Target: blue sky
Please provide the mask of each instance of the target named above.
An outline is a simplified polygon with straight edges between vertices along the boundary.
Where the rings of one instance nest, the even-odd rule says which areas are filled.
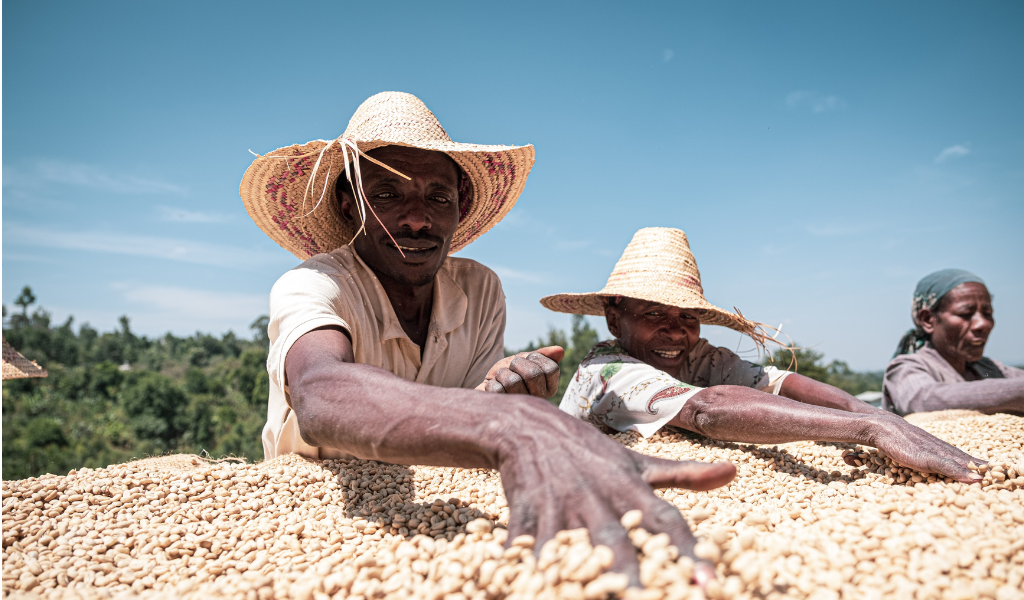
[[[645,226],[674,226],[688,233],[710,301],[772,325],[857,369],[883,369],[909,319],[910,296],[917,279],[938,268],[961,267],[982,275],[995,295],[997,325],[986,354],[1013,364],[1024,364],[1024,280],[1024,118],[1024,5],[1018,2],[794,3],[377,3],[64,3],[11,1],[3,14],[3,302],[9,307],[25,283],[54,315],[110,330],[124,313],[142,334],[247,331],[276,279],[298,261],[263,235],[247,216],[236,191],[251,154],[340,133],[360,101],[381,90],[407,91],[423,99],[456,141],[536,145],[537,163],[518,205],[501,224],[461,253],[496,269],[508,295],[507,346],[516,347],[570,321],[536,303],[546,294],[598,290],[635,230]],[[741,338],[726,329],[705,327],[709,340],[736,348]]]

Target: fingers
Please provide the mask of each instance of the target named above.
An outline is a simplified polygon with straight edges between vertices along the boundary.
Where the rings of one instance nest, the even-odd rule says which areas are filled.
[[[487,392],[494,393],[505,393],[505,389],[503,385],[497,381],[493,379],[489,379],[484,382],[483,386],[483,390]]]
[[[629,577],[629,587],[642,587],[639,578],[639,562],[636,550],[625,529],[614,513],[604,503],[594,502],[587,506],[581,508],[586,516],[590,538],[592,546],[604,545],[612,550],[614,557],[610,570],[616,572],[623,573]]]
[[[975,483],[982,480],[982,476],[966,467],[949,458],[936,461],[938,464],[933,465],[931,470],[941,475],[952,478],[962,483]]]
[[[554,538],[557,533],[562,530],[571,528],[567,522],[566,513],[563,508],[558,506],[553,502],[549,502],[544,503],[537,511],[537,515],[534,551],[535,555],[539,557],[540,552],[545,543]]]
[[[508,538],[505,546],[509,546],[516,537],[523,535],[537,536],[537,527],[538,523],[536,507],[532,501],[526,498],[522,498],[515,502],[510,502],[510,514],[507,528],[508,532]]]
[[[550,398],[557,391],[560,372],[558,364],[542,354],[534,352],[527,355],[514,357],[507,368],[500,369],[494,374],[493,381],[497,381],[503,388],[505,393],[514,394],[527,394],[546,399]]]
[[[653,501],[642,511],[643,517],[640,525],[649,532],[656,534],[664,532],[669,536],[671,544],[676,546],[680,553],[688,556],[695,560],[694,549],[696,541],[685,519],[677,508],[666,501],[653,496]]]
[[[703,589],[705,589],[709,581],[716,579],[716,573],[714,565],[710,562],[706,560],[699,560],[694,563],[693,578],[693,582]]]
[[[533,352],[524,357],[517,357],[510,365],[510,369],[522,376],[528,388],[531,395],[548,399],[557,391],[560,372],[558,363],[544,355],[537,352]]]
[[[501,369],[495,375],[494,380],[498,382],[503,388],[506,393],[513,394],[529,394],[529,390],[523,377],[510,369]]]
[[[555,362],[560,362],[564,356],[565,350],[559,346],[550,346],[548,347],[540,348],[534,351],[541,354]]]
[[[676,461],[651,457],[643,455],[639,455],[638,461],[644,481],[654,488],[662,488],[669,487],[682,488],[698,491],[704,491],[720,487],[732,481],[736,474],[736,466],[729,462],[706,463],[694,461]]]

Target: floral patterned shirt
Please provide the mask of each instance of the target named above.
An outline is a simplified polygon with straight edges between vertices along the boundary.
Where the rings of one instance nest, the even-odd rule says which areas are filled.
[[[678,414],[688,399],[704,388],[683,381],[628,355],[614,340],[597,343],[580,365],[559,405],[560,410],[577,418],[590,422],[605,431],[636,431],[646,438],[654,434]],[[679,375],[707,387],[718,385],[739,385],[778,394],[782,381],[789,373],[772,367],[764,367],[745,361],[726,349],[714,347],[702,338],[691,350]]]

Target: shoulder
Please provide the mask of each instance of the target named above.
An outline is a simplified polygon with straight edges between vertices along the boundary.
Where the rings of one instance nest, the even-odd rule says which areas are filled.
[[[934,373],[936,365],[935,363],[936,359],[945,362],[938,354],[926,347],[912,354],[904,354],[894,357],[889,363],[886,368],[886,377],[890,377],[892,374],[919,371]],[[936,356],[932,356],[933,352]]]
[[[580,368],[587,368],[595,366],[601,370],[610,364],[638,363],[642,362],[627,354],[618,344],[616,340],[608,340],[597,344],[592,348],[580,363]]]
[[[344,307],[363,307],[365,298],[373,291],[374,277],[347,245],[332,252],[315,255],[282,275],[273,286],[270,295],[271,316],[282,310],[314,305],[320,310],[329,309],[336,313]]]
[[[350,250],[346,247],[330,253],[324,253],[312,256],[282,275],[274,286],[284,283],[306,279],[322,279],[326,277],[340,277],[344,278],[351,274],[356,268],[356,262]]]
[[[475,260],[450,256],[443,264],[442,269],[473,301],[492,299],[505,299],[500,279],[494,271]]]
[[[472,282],[481,281],[494,282],[500,286],[500,280],[497,274],[490,268],[472,259],[457,257],[448,257],[442,267],[457,281],[463,281]]]

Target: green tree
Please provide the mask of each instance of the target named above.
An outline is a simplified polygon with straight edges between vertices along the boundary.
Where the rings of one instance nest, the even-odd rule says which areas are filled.
[[[3,382],[3,470],[8,478],[23,478],[49,472],[62,474],[73,468],[97,467],[166,452],[207,452],[216,457],[229,453],[255,460],[263,458],[260,431],[265,421],[269,383],[266,373],[266,340],[243,340],[230,332],[219,337],[199,333],[184,338],[169,334],[153,340],[132,333],[128,317],[122,317],[114,331],[100,333],[86,323],[76,329],[72,318],[56,324],[42,307],[31,310],[36,300],[28,287],[13,315],[4,306],[4,337],[22,353],[48,370],[48,378],[11,380]],[[128,372],[120,370],[126,361],[132,366]]]
[[[773,352],[771,363],[766,358],[763,364],[771,364],[781,369],[792,370],[810,378],[836,387],[854,395],[867,391],[881,391],[883,372],[854,372],[845,361],[834,360],[826,364],[823,363],[824,354],[807,348],[801,348],[795,343],[792,352],[788,349],[778,349]]]
[[[22,291],[15,301],[15,303],[22,308],[22,316],[27,316],[28,307],[35,303],[36,299],[30,287],[25,285]]]

